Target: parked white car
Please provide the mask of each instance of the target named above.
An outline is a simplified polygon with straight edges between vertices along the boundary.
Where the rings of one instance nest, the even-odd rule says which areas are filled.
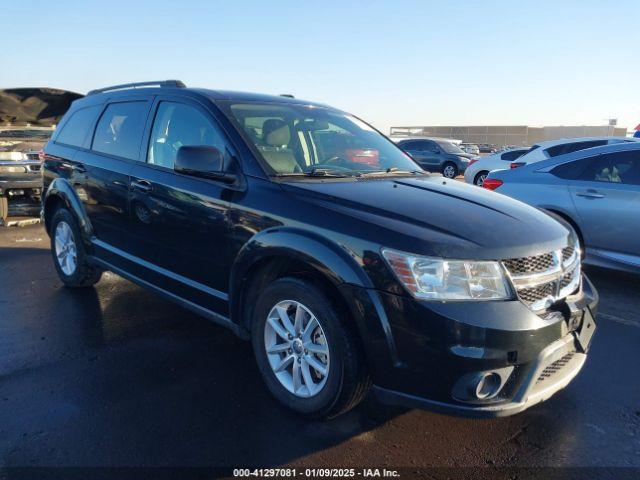
[[[525,148],[520,148],[499,152],[483,157],[471,160],[464,174],[465,182],[468,183],[482,186],[488,173],[495,170],[509,169],[512,162],[528,152],[531,148],[527,147]]]
[[[517,159],[517,166],[519,166],[552,158],[560,155],[595,147],[624,142],[632,142],[640,140],[626,137],[578,137],[580,138],[561,139],[538,143],[532,146],[529,152]]]
[[[480,152],[478,145],[470,143],[461,143],[459,146],[462,150],[469,154],[471,154],[475,156],[479,156]]]

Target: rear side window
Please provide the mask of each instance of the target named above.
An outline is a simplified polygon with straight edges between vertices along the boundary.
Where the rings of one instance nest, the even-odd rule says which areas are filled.
[[[512,161],[518,158],[528,151],[525,150],[517,150],[513,151],[508,151],[504,153],[501,155],[501,159],[505,161]]]
[[[606,140],[600,140],[598,141],[594,141],[576,142],[563,144],[554,146],[547,149],[546,152],[549,157],[553,157],[577,151],[600,146],[608,144]]]
[[[138,101],[136,102],[129,102],[115,103],[108,106],[98,122],[91,149],[98,152],[134,160],[138,159],[141,140],[147,113],[147,102]]]
[[[594,162],[593,161],[580,177],[581,180],[632,185],[640,185],[640,152],[636,151],[629,151],[627,152],[618,152],[599,156]]]
[[[414,141],[402,141],[397,144],[401,149],[407,150],[412,149],[415,147],[416,142]]]
[[[93,106],[80,109],[72,113],[68,121],[64,123],[61,130],[58,134],[55,141],[62,144],[79,147],[87,147],[90,139],[89,133],[102,106]]]

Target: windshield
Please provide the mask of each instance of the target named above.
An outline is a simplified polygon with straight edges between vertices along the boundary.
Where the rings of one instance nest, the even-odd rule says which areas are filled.
[[[420,167],[401,150],[371,127],[353,116],[323,108],[295,105],[267,103],[238,103],[230,105],[231,119],[237,122],[267,164],[279,175],[329,174],[339,176],[350,176],[376,172],[389,173],[396,171],[411,172],[420,171]]]
[[[443,150],[447,153],[454,154],[464,154],[465,152],[460,148],[454,144],[446,141],[439,141],[441,140],[435,142],[440,146],[440,148]]]

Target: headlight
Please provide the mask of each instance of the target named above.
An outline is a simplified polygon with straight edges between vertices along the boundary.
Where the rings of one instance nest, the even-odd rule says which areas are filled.
[[[450,260],[438,258],[414,255],[388,249],[383,249],[382,254],[399,280],[414,297],[422,299],[445,300],[498,300],[511,298],[511,290],[502,267],[498,262],[488,261]]]
[[[463,162],[467,163],[471,160],[469,158],[465,157],[459,157],[459,160]]]

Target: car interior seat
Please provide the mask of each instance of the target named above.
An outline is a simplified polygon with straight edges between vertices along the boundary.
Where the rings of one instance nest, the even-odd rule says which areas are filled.
[[[278,119],[269,119],[264,122],[262,129],[262,139],[267,146],[260,149],[263,156],[272,168],[279,173],[294,173],[302,171],[289,144],[291,140],[291,133],[289,125],[285,121]]]

